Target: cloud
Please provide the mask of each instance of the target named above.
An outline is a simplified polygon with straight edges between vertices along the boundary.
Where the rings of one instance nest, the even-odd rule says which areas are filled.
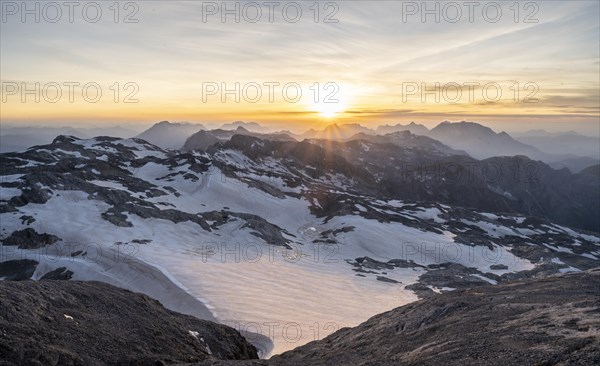
[[[348,94],[351,100],[343,118],[401,118],[406,115],[432,119],[445,115],[486,116],[529,119],[558,118],[595,118],[598,109],[599,4],[588,1],[538,1],[537,23],[524,23],[522,18],[528,14],[522,7],[517,23],[508,3],[503,3],[503,18],[497,23],[486,22],[479,17],[473,22],[421,22],[417,16],[407,23],[402,21],[402,2],[339,1],[335,16],[337,23],[322,22],[328,12],[322,7],[316,23],[309,3],[303,3],[303,18],[297,23],[286,22],[279,9],[272,24],[265,16],[258,23],[223,21],[217,15],[203,22],[202,2],[137,1],[139,23],[115,23],[106,2],[102,22],[92,23],[83,21],[50,23],[10,22],[2,23],[0,62],[3,80],[100,82],[107,85],[132,81],[140,85],[140,94],[152,103],[153,110],[176,116],[189,111],[195,120],[214,117],[213,112],[223,106],[204,105],[197,109],[198,89],[203,81],[243,82],[256,81],[298,82],[304,85],[328,81],[351,85]],[[411,104],[399,109],[402,81],[436,83],[463,82],[536,82],[540,87],[538,105],[518,106],[480,102],[453,106],[453,110],[431,111],[439,106],[427,104]],[[317,112],[274,108],[267,110],[254,110],[253,114],[271,118],[290,116],[314,118]],[[139,118],[141,109],[118,106],[115,119]],[[27,109],[5,104],[3,113],[13,118],[28,118],[17,114]],[[81,107],[62,111],[64,119],[80,116]],[[235,114],[246,111],[234,106],[230,113]],[[495,107],[488,114],[481,112],[483,107]],[[108,118],[91,114],[88,119]],[[531,113],[523,113],[522,108],[529,108]],[[53,118],[59,113],[52,109]]]

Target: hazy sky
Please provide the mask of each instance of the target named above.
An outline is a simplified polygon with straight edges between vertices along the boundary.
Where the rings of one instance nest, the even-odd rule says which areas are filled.
[[[226,7],[235,10],[223,20],[222,2],[185,1],[181,2],[151,1],[121,2],[117,13],[112,1],[89,4],[80,1],[69,20],[69,8],[58,2],[62,15],[45,2],[31,2],[24,20],[21,2],[2,1],[0,69],[2,85],[1,121],[46,124],[152,122],[160,120],[210,122],[244,120],[297,130],[334,122],[357,122],[365,125],[417,121],[431,125],[443,120],[468,120],[482,122],[499,129],[576,129],[589,132],[598,131],[600,108],[599,1],[566,1],[502,2],[501,15],[494,4],[482,2],[471,10],[460,0],[457,7],[441,2],[427,2],[429,10],[439,7],[439,23],[431,13],[423,20],[421,2],[381,1],[343,1],[318,3],[318,15],[314,2],[252,2],[229,2]],[[222,102],[222,87],[234,90],[239,82],[239,103],[233,92]],[[35,102],[35,93],[23,95],[23,87],[34,90],[39,82],[40,101]],[[69,84],[73,89],[73,102],[69,102]],[[88,84],[86,99],[82,95],[82,86]],[[39,6],[39,23],[35,18],[35,5]],[[296,98],[297,86],[301,86],[302,98]],[[96,86],[103,92],[96,103]],[[132,92],[131,103],[122,102]],[[234,18],[238,4],[239,24]],[[323,101],[332,93],[331,104]],[[56,94],[58,84],[63,94]]]

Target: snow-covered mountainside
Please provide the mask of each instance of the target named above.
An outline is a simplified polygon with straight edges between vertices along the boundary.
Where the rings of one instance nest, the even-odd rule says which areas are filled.
[[[313,141],[271,141],[254,136],[234,135],[229,141],[215,143],[204,152],[167,151],[140,139],[99,138],[84,140],[61,135],[51,144],[32,148],[22,153],[0,154],[1,277],[41,278],[45,276],[83,280],[95,279],[148,294],[162,302],[167,308],[209,319],[214,318],[241,331],[259,334],[249,340],[262,349],[263,356],[288,350],[332,333],[341,327],[357,325],[372,316],[435,293],[504,282],[508,280],[592,268],[600,265],[600,235],[520,214],[533,207],[543,213],[527,188],[498,179],[491,185],[476,174],[467,184],[448,180],[445,175],[434,182],[428,174],[416,175],[394,187],[389,186],[402,172],[393,171],[394,158],[417,163],[425,161],[472,162],[468,156],[453,157],[446,151],[354,140],[349,142]],[[486,198],[491,212],[456,198],[460,193],[473,199]],[[587,187],[580,176],[565,175],[562,185]],[[551,200],[558,200],[563,196],[550,184],[541,191]],[[273,350],[260,335],[273,340]],[[196,298],[206,306],[193,304]]]

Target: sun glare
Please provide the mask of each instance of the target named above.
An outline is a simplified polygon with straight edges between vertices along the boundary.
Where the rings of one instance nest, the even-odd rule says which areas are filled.
[[[308,107],[311,111],[318,113],[319,116],[328,119],[336,117],[347,109],[348,105],[348,98],[345,90],[340,88],[336,92],[331,98],[323,98],[317,102],[313,100],[310,103]]]
[[[326,103],[323,102],[314,104],[314,109],[321,117],[328,118],[332,118],[337,116],[337,115],[345,110],[345,106],[341,102],[333,103]]]

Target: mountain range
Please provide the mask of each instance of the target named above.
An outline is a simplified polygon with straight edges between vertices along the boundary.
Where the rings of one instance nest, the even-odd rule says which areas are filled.
[[[555,154],[566,154],[588,157],[596,159],[600,156],[600,145],[598,142],[598,138],[590,136],[585,136],[572,131],[561,133],[550,133],[543,131],[530,131],[516,135],[515,139],[521,142],[535,147],[543,151],[551,151]]]
[[[535,160],[540,160],[556,169],[568,168],[574,173],[578,173],[588,167],[600,163],[600,140],[596,137],[583,136],[571,131],[563,133],[551,133],[541,130],[516,133],[512,136],[504,132],[497,133],[489,128],[474,122],[443,122],[430,130],[423,125],[413,122],[409,124],[383,125],[373,129],[356,124],[332,124],[322,130],[310,129],[302,134],[295,134],[289,131],[274,131],[255,122],[238,121],[225,124],[218,130],[225,131],[236,131],[241,134],[270,134],[271,138],[303,140],[308,139],[319,139],[342,140],[348,139],[358,134],[382,136],[393,132],[408,131],[415,135],[430,137],[456,150],[463,151],[477,159],[485,159],[490,157],[523,155]],[[146,140],[162,148],[175,149],[184,148],[184,144],[191,135],[207,128],[200,124],[162,121],[139,134],[121,127],[88,129],[58,128],[7,127],[0,129],[0,148],[1,152],[21,151],[31,146],[46,144],[59,135],[70,135],[82,138],[90,138],[95,136],[136,137]],[[227,132],[215,132],[216,134],[227,135]]]

